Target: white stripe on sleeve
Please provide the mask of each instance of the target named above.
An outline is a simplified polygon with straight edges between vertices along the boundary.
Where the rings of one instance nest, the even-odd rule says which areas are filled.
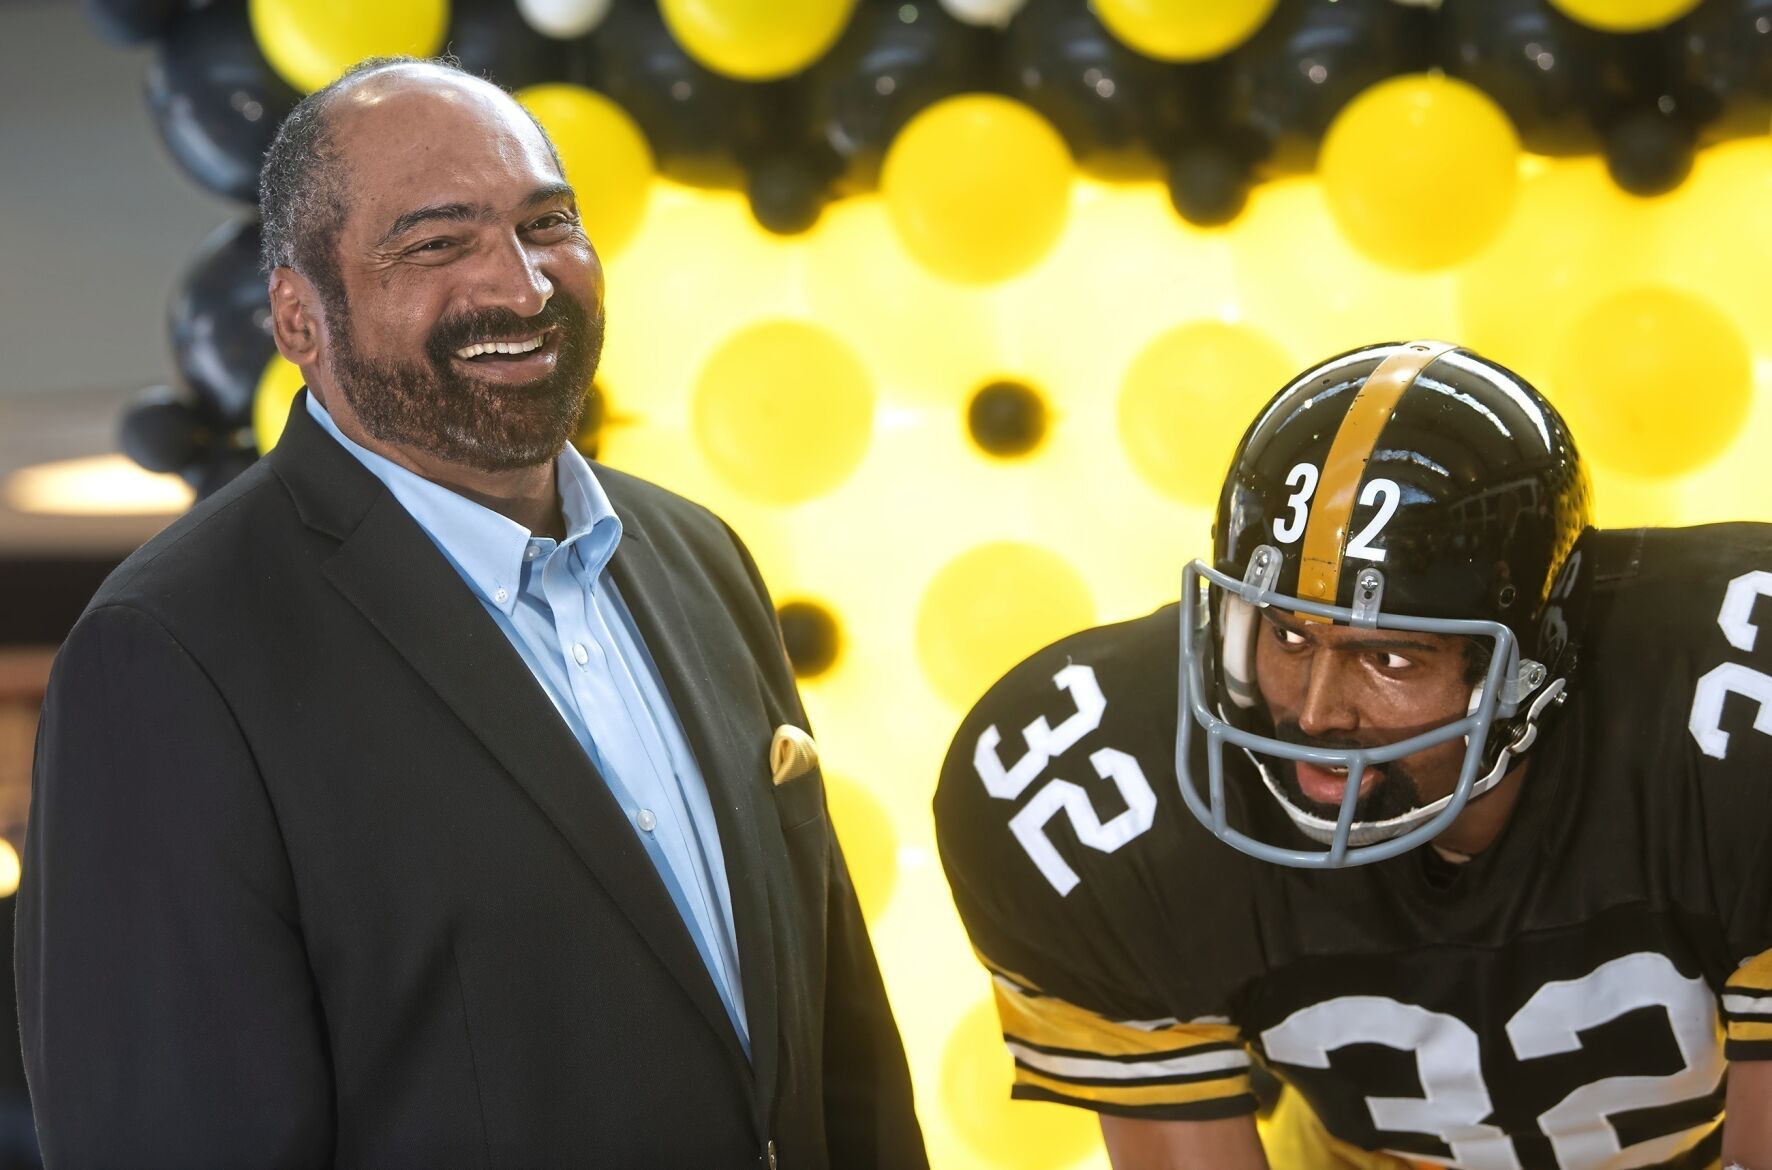
[[[1251,1062],[1247,1052],[1234,1048],[1157,1060],[1127,1062],[1072,1056],[1061,1056],[1038,1051],[1010,1040],[1007,1045],[1012,1054],[1025,1064],[1035,1070],[1066,1078],[1098,1078],[1122,1080],[1135,1080],[1219,1073],[1227,1074],[1248,1068]]]
[[[1725,994],[1722,998],[1722,1006],[1727,1013],[1732,1016],[1758,1015],[1765,1016],[1772,1016],[1772,996],[1752,996],[1736,994]]]

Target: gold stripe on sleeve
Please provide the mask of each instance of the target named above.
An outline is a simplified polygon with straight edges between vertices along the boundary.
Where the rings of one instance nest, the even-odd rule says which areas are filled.
[[[1211,1080],[1188,1083],[1128,1086],[1079,1084],[1049,1077],[1017,1066],[1015,1073],[1016,1083],[1081,1101],[1130,1106],[1151,1106],[1192,1103],[1240,1096],[1249,1092],[1248,1077],[1239,1073]]]
[[[1772,1022],[1760,1022],[1732,1021],[1727,1024],[1726,1034],[1727,1040],[1743,1042],[1757,1042],[1772,1041]]]
[[[998,1014],[1005,1036],[1046,1048],[1054,1048],[1085,1055],[1118,1056],[1179,1053],[1193,1047],[1242,1042],[1233,1024],[1173,1024],[1149,1030],[1127,1022],[1115,1021],[1051,996],[1031,995],[1020,992],[999,978],[993,981]]]
[[[1747,960],[1730,975],[1726,982],[1726,991],[1772,993],[1772,951],[1767,951]]]

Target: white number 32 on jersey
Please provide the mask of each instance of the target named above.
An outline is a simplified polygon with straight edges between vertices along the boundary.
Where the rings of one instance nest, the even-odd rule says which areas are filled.
[[[1731,735],[1720,726],[1727,695],[1734,693],[1750,698],[1758,704],[1753,726],[1756,731],[1772,735],[1772,677],[1738,662],[1723,662],[1698,679],[1688,729],[1701,750],[1711,758],[1726,759]],[[1728,586],[1717,622],[1732,647],[1746,654],[1755,650],[1759,628],[1750,620],[1755,602],[1762,596],[1772,596],[1772,572],[1757,570],[1736,577]]]
[[[1046,825],[1056,816],[1064,813],[1082,844],[1109,854],[1149,829],[1154,822],[1156,796],[1135,758],[1112,747],[1101,747],[1087,757],[1099,777],[1113,781],[1127,809],[1103,822],[1082,786],[1053,776],[1010,818],[1010,829],[1042,874],[1061,895],[1066,895],[1079,884],[1079,877],[1046,836]],[[1107,703],[1092,667],[1072,662],[1058,671],[1052,681],[1069,696],[1076,709],[1054,728],[1044,716],[1036,719],[1021,730],[1028,750],[1006,769],[999,754],[1002,737],[994,723],[979,735],[974,756],[975,769],[992,798],[1016,801],[1045,771],[1050,764],[1099,727]]]

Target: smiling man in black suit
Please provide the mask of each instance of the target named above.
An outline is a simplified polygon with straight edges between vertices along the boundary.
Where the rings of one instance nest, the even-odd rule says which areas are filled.
[[[707,510],[579,456],[569,445],[602,341],[603,275],[552,146],[510,96],[443,63],[369,62],[297,107],[266,159],[261,205],[276,343],[307,380],[275,452],[126,561],[97,596],[61,652],[45,709],[19,917],[18,970],[26,1066],[50,1167],[923,1167],[905,1060],[829,815],[765,587],[737,538]]]

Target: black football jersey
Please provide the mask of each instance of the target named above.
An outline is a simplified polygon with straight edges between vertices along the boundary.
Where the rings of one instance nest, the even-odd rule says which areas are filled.
[[[1033,655],[998,683],[968,716],[945,763],[935,803],[939,847],[959,911],[991,979],[1016,1073],[1014,1094],[1138,1118],[1209,1119],[1253,1112],[1251,1061],[1264,1063],[1306,1100],[1330,1135],[1351,1147],[1475,1170],[1563,1170],[1714,1165],[1720,1146],[1726,1061],[1772,1059],[1772,525],[1738,524],[1685,529],[1589,532],[1547,618],[1580,649],[1570,697],[1533,748],[1518,806],[1496,843],[1465,865],[1451,866],[1427,848],[1353,870],[1298,870],[1254,860],[1218,841],[1184,809],[1176,781],[1178,608],[1073,635]],[[1269,841],[1307,847],[1240,754],[1227,755],[1234,819]]]

